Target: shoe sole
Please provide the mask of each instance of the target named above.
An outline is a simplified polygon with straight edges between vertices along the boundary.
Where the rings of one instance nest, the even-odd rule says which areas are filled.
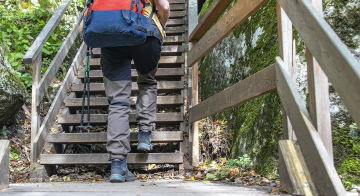
[[[125,178],[125,180],[123,176],[119,177],[121,178],[110,179],[110,182],[113,183],[118,183],[127,182],[131,182],[135,180],[134,178]]]

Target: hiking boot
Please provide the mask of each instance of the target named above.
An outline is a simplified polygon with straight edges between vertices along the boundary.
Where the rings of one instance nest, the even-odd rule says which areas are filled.
[[[151,132],[150,132],[146,130],[139,130],[138,135],[138,143],[137,150],[146,151],[151,151],[153,148],[151,142]]]
[[[125,181],[129,182],[134,181],[135,176],[129,171],[127,167],[127,163],[126,159],[122,160],[118,159],[113,159],[111,165],[111,171],[110,182],[114,183],[121,182],[125,182]]]

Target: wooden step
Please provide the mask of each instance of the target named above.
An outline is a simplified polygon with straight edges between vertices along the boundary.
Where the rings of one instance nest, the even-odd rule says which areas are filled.
[[[157,113],[155,123],[178,123],[183,121],[183,114],[181,113],[173,112],[171,113]],[[72,126],[73,125],[80,125],[81,114],[75,114],[73,115],[59,115],[58,118],[58,122],[59,124]],[[91,113],[90,118],[91,125],[102,125],[107,123],[108,114],[92,114]],[[136,123],[136,119],[135,114],[131,114],[130,113],[129,118],[130,123]],[[88,122],[87,121],[87,115],[85,115],[84,119],[84,123]]]
[[[158,81],[157,83],[158,93],[168,93],[177,92],[180,90],[184,89],[184,82],[182,81]],[[105,94],[105,90],[104,83],[90,83],[90,94]],[[80,84],[82,83],[78,84],[73,84],[71,88],[71,91],[77,93],[83,93],[84,88],[84,84]],[[137,93],[139,92],[138,85],[136,82],[132,82],[132,93]]]
[[[182,54],[185,50],[184,51],[184,46],[178,45],[171,45],[169,46],[162,46],[162,48],[161,55],[165,55],[168,56],[172,55],[173,56],[181,56],[181,52]],[[99,58],[101,54],[101,52],[100,48],[93,48],[92,50],[94,57],[95,58]]]
[[[180,96],[158,96],[157,99],[157,103],[158,107],[169,107],[178,106],[183,104],[183,98]],[[107,109],[109,104],[108,105],[108,101],[106,97],[96,97],[94,98],[90,98],[90,107],[93,109]],[[64,100],[65,106],[71,108],[80,109],[82,105],[82,98],[68,98]],[[130,97],[130,104],[135,107],[136,103],[137,97]],[[87,99],[85,99],[85,105],[87,105]]]
[[[173,11],[179,11],[187,9],[186,8],[185,4],[170,4],[170,14],[172,10]]]
[[[180,26],[182,26],[186,24],[186,21],[183,19],[169,19],[166,24],[167,27]]]
[[[47,165],[64,165],[85,164],[112,164],[108,159],[108,153],[97,153],[95,154],[40,154],[40,164]],[[183,163],[183,153],[129,153],[127,156],[127,163],[130,164],[166,164],[164,163],[171,164],[179,164]]]
[[[168,0],[170,4],[177,4],[182,3],[186,3],[186,1],[184,0]]]
[[[157,71],[156,75],[156,79],[159,81],[160,80],[179,80],[184,74],[184,69],[182,68],[159,68]],[[101,70],[90,70],[90,77],[91,81],[103,81],[103,74]],[[136,70],[132,68],[131,72],[131,76],[134,82],[135,81],[137,80],[138,74]],[[83,79],[84,79],[85,75],[85,71],[83,70],[82,70],[78,72],[78,78]]]
[[[166,35],[169,36],[173,35],[174,34],[178,34],[185,33],[185,30],[186,28],[182,26],[183,27],[166,27]]]
[[[161,56],[160,61],[159,59],[158,67],[161,68],[179,67],[185,62],[185,57],[183,56]],[[100,69],[100,58],[91,58],[90,61],[90,66],[91,70],[95,70]],[[134,63],[132,60],[132,69],[134,69],[135,68]]]
[[[105,132],[99,132],[97,133],[55,133],[49,134],[46,140],[46,141],[51,143],[66,144],[76,144],[99,143],[106,143],[107,141],[107,133]],[[183,141],[183,132],[179,131],[152,131],[151,136],[151,142],[154,143],[166,143],[179,142]],[[131,132],[130,135],[130,141],[131,143],[135,143],[139,142],[137,137],[138,133],[136,132]]]
[[[169,18],[171,19],[172,18],[181,18],[185,17],[186,13],[186,11],[171,11],[170,14]]]

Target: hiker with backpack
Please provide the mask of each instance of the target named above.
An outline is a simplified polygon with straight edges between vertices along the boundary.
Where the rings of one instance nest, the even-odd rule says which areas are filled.
[[[131,73],[131,62],[133,59],[138,75],[137,81],[139,92],[136,103],[136,120],[138,124],[138,143],[137,150],[148,152],[152,150],[151,139],[151,132],[155,130],[156,109],[157,97],[157,83],[155,77],[161,53],[161,48],[165,34],[165,25],[168,19],[170,13],[169,0],[89,0],[88,5],[89,9],[85,15],[84,21],[80,24],[80,31],[83,35],[85,43],[92,48],[101,47],[101,58],[100,62],[102,69],[106,95],[109,103],[108,116],[107,139],[107,149],[111,163],[111,173],[110,182],[115,182],[134,181],[134,175],[127,169],[127,155],[130,151],[130,128],[129,124],[130,102],[130,98],[132,86]]]

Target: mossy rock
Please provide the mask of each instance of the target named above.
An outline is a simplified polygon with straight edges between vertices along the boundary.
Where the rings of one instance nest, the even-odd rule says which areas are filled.
[[[3,60],[0,63],[0,125],[7,124],[10,120],[14,119],[16,114],[25,102],[26,98],[26,91],[25,87],[15,73],[5,64]]]

